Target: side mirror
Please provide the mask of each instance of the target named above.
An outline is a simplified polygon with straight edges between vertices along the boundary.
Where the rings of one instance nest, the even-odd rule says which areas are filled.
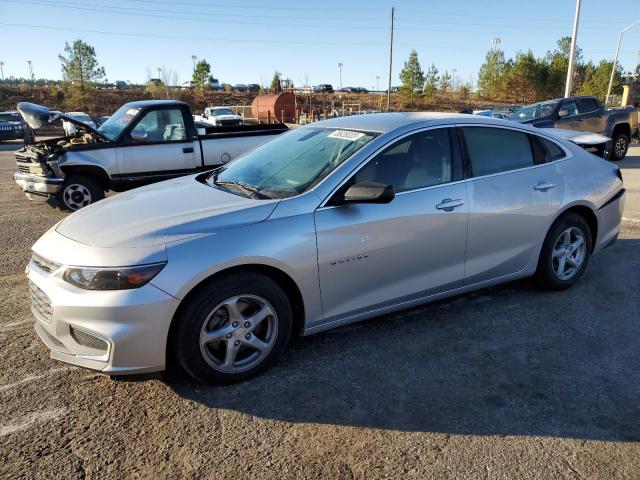
[[[563,118],[569,116],[569,110],[565,108],[561,108],[558,114],[559,118]]]
[[[395,190],[393,186],[371,181],[364,181],[353,185],[344,193],[344,203],[364,203],[385,204],[391,202],[395,196]]]
[[[138,128],[136,128],[131,132],[130,136],[133,141],[138,143],[146,141],[147,135],[146,131],[143,130]]]

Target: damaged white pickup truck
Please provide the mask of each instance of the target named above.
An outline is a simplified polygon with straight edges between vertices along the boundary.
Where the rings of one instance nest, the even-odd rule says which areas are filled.
[[[61,120],[73,123],[77,129],[75,133],[26,145],[15,153],[18,167],[13,179],[30,199],[54,200],[61,208],[76,210],[104,198],[106,190],[120,191],[144,184],[215,168],[228,162],[241,154],[287,130],[283,124],[218,127],[194,123],[189,105],[183,102],[171,100],[150,100],[127,103],[117,110],[99,129],[95,129],[64,114],[33,103],[19,103],[17,109],[30,127],[37,129],[46,124]]]

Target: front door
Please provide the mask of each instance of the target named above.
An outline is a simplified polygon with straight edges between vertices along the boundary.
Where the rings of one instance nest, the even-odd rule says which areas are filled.
[[[422,131],[404,138],[372,159],[352,177],[336,195],[352,184],[367,180],[393,185],[397,195],[389,204],[355,204],[322,207],[315,214],[317,234],[319,273],[324,316],[327,321],[353,315],[456,288],[463,285],[468,214],[466,185],[462,182],[454,182],[451,129],[441,128]]]
[[[185,124],[182,111],[178,108],[149,110],[133,128],[131,137],[126,144],[117,147],[117,163],[120,176],[140,176],[169,175],[173,172],[182,173],[195,169],[197,165],[196,150],[194,140],[189,134]]]

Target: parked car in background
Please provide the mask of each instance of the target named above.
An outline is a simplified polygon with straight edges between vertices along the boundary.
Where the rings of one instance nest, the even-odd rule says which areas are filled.
[[[65,117],[76,120],[94,129],[98,128],[97,127],[92,117],[86,113],[82,112],[65,112]],[[67,120],[63,120],[63,124],[64,132],[68,136],[78,132],[77,128],[74,123]]]
[[[313,87],[314,94],[315,93],[334,93],[334,90],[331,84],[320,84],[318,85]]]
[[[34,133],[27,123],[25,122],[17,111],[7,111],[3,112],[0,112],[0,141],[15,140],[24,140],[25,142],[32,141],[34,137]]]
[[[610,159],[613,143],[611,138],[590,132],[584,132],[561,129],[545,128],[541,128],[550,135],[558,137],[569,141],[581,147],[591,153],[604,159]]]
[[[233,90],[236,92],[246,92],[247,90],[247,86],[244,84],[234,84],[233,86]]]
[[[258,125],[227,127],[204,126],[197,129],[188,104],[173,100],[150,100],[128,103],[119,108],[108,120],[97,129],[63,113],[30,103],[19,103],[18,109],[24,119],[34,130],[57,119],[75,124],[76,133],[60,138],[50,139],[27,145],[15,153],[18,169],[14,176],[16,182],[30,199],[55,197],[62,208],[77,210],[104,198],[106,190],[120,191],[136,186],[214,168],[224,164],[250,149],[273,138],[288,129],[283,125]]]
[[[613,149],[611,155],[611,160],[622,160],[626,155],[631,138],[638,130],[638,116],[637,111],[630,109],[605,109],[597,97],[579,96],[550,100],[522,107],[513,114],[510,119],[520,123],[529,124],[539,127],[554,128],[597,133],[612,138],[613,142]]]
[[[259,93],[261,89],[261,86],[258,84],[247,84],[247,91],[250,93]]]
[[[194,116],[194,120],[204,122],[212,126],[239,126],[244,124],[244,118],[240,115],[236,114],[230,107],[222,106],[215,106],[213,107],[207,107],[204,111],[202,116]]]
[[[490,109],[486,109],[482,110],[474,110],[473,113],[475,115],[483,116],[488,117],[492,117],[493,115],[493,111]]]
[[[184,81],[180,86],[181,89],[186,90],[192,89],[195,88],[196,84],[194,82],[190,81]]]
[[[354,89],[355,93],[369,93],[368,89],[367,89],[363,87],[355,87]]]
[[[494,118],[496,118],[504,120],[509,120],[511,115],[509,113],[501,112],[497,112],[493,111],[491,116]]]
[[[543,130],[484,117],[443,113],[394,113],[343,117],[293,129],[213,172],[184,177],[115,196],[59,222],[35,243],[28,269],[36,331],[56,359],[112,375],[163,370],[172,358],[199,381],[223,383],[242,381],[262,371],[282,354],[293,331],[306,335],[435,300],[534,275],[542,288],[561,291],[577,283],[592,257],[617,239],[626,195],[619,168]]]
[[[126,81],[116,81],[115,84],[115,88],[118,89],[123,89],[128,88],[128,85]]]

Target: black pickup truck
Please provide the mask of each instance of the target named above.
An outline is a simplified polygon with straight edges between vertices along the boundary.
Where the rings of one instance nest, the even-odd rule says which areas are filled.
[[[637,109],[631,108],[605,109],[600,100],[595,97],[585,96],[577,96],[545,101],[522,107],[513,114],[510,119],[514,121],[544,128],[554,128],[595,133],[610,137],[613,141],[611,160],[622,160],[626,155],[632,135],[638,133],[638,114]]]
[[[26,142],[32,139],[34,134],[32,130],[24,121],[18,111],[8,111],[6,112],[0,112],[0,141],[13,140],[23,140]]]

